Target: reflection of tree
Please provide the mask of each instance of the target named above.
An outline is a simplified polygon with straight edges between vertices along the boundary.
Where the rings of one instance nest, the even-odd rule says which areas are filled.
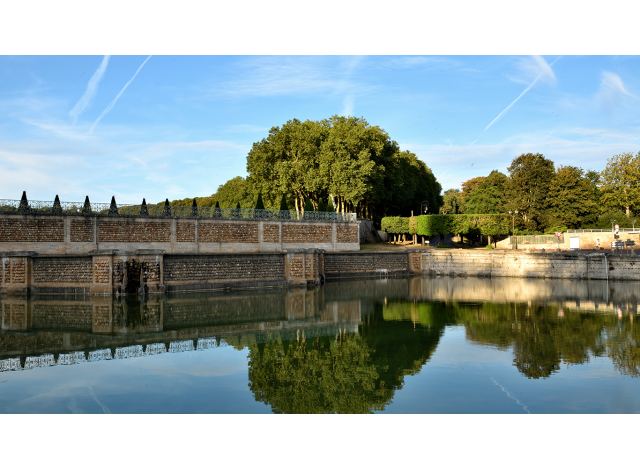
[[[263,345],[253,345],[249,347],[249,386],[256,400],[270,405],[275,413],[365,413],[382,409],[391,399],[393,392],[385,387],[384,383],[378,380],[378,374],[371,358],[371,349],[362,337],[342,335],[336,342],[333,338],[317,338],[307,341],[303,340],[292,342],[274,342]]]
[[[581,364],[589,362],[590,356],[600,356],[606,353],[602,332],[605,325],[611,321],[611,317],[592,313],[564,310],[562,318],[558,317],[559,305],[496,304],[485,303],[483,304],[466,304],[454,305],[457,322],[464,324],[467,329],[467,336],[470,340],[502,349],[513,347],[515,366],[528,378],[546,378],[559,369],[561,362],[568,364]]]
[[[289,342],[285,341],[249,346],[249,385],[256,400],[270,405],[275,413],[369,413],[376,410],[383,410],[393,397],[396,390],[402,388],[404,376],[418,373],[431,356],[444,329],[442,325],[423,325],[406,321],[385,321],[383,307],[379,304],[373,313],[364,319],[358,335],[343,335],[337,339],[327,337]],[[427,309],[423,309],[423,320],[427,319]]]
[[[629,317],[629,321],[625,319],[613,324],[605,329],[606,333],[606,341],[607,351],[614,364],[615,369],[624,374],[630,375],[634,377],[640,377],[640,329],[632,320],[633,317]]]

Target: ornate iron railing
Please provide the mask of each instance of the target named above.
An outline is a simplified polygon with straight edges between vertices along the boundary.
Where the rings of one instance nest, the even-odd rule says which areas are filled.
[[[122,216],[147,217],[191,217],[233,219],[262,219],[302,221],[339,221],[343,222],[356,221],[356,213],[348,213],[309,211],[303,213],[293,210],[285,211],[275,210],[243,209],[185,206],[170,206],[163,204],[116,204],[114,200],[110,203],[92,203],[87,200],[83,203],[76,202],[44,201],[0,199],[0,212],[5,213],[36,214],[71,215]]]
[[[559,239],[554,235],[528,235],[526,236],[511,236],[509,240],[511,245],[515,245],[517,240],[517,245],[534,244],[564,244],[564,234]]]

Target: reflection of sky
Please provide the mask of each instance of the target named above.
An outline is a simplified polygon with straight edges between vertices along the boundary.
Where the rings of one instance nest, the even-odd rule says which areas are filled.
[[[0,374],[0,413],[269,413],[271,408],[256,402],[248,387],[247,368],[247,350],[238,351],[229,346],[213,349],[126,359],[6,372]],[[563,363],[561,370],[546,379],[527,379],[513,366],[513,351],[478,345],[466,340],[464,326],[447,328],[430,360],[416,376],[406,376],[403,388],[397,392],[385,411],[391,413],[600,413],[640,413],[640,380],[625,376],[614,370],[611,360],[606,357],[591,358],[589,364],[568,366]]]
[[[256,402],[247,385],[247,350],[237,351],[229,346],[209,350],[78,364],[71,366],[61,366],[3,373],[0,378],[0,413],[177,413],[259,413],[270,412],[269,408]]]
[[[622,375],[613,368],[612,361],[606,357],[591,358],[588,364],[568,366],[562,363],[561,370],[545,379],[529,379],[522,375],[513,364],[513,354],[511,350],[500,351],[496,348],[475,345],[466,340],[464,327],[448,327],[431,359],[416,376],[406,376],[403,389],[396,392],[392,403],[384,412],[397,413],[526,413],[525,406],[532,414],[541,413],[640,413],[640,380]]]

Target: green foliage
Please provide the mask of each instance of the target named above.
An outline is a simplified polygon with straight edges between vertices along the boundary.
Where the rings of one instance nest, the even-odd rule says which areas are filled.
[[[325,212],[325,207],[322,199],[319,199],[318,204],[318,211],[321,212]]]
[[[258,196],[255,207],[256,210],[264,210],[265,208],[264,203],[263,205],[262,197],[261,193],[258,193]]]
[[[334,209],[333,201],[331,197],[329,197],[328,200],[328,202],[326,210],[328,212],[335,212],[335,207]]]
[[[279,210],[282,211],[288,211],[290,210],[288,205],[287,202],[285,195],[283,194],[280,202],[280,206]]]
[[[582,227],[594,222],[597,217],[597,208],[594,193],[593,183],[585,177],[582,169],[571,166],[560,166],[551,182],[547,199],[548,225],[562,226],[574,229]]]
[[[629,217],[633,211],[637,211],[640,206],[640,152],[635,156],[631,153],[625,153],[614,156],[608,160],[607,167],[601,172],[599,181],[601,193],[601,201],[606,210],[613,211],[624,210],[627,217]]]
[[[370,125],[362,118],[334,116],[322,121],[301,121],[294,119],[279,127],[272,128],[268,137],[254,144],[247,158],[248,181],[255,192],[261,192],[267,203],[274,205],[282,193],[292,194],[295,207],[300,209],[308,196],[316,205],[319,200],[334,195],[339,211],[354,211],[361,217],[378,218],[390,213],[397,214],[408,213],[419,208],[422,200],[428,200],[431,210],[437,210],[442,202],[440,194],[441,189],[430,169],[411,152],[401,150],[380,127]]]
[[[462,184],[467,187],[467,193],[464,197],[463,206],[463,212],[467,214],[496,214],[505,212],[505,188],[508,180],[507,176],[497,170],[493,170],[486,178],[475,178]]]
[[[484,248],[489,249],[494,249],[494,246],[492,245],[488,245]]]
[[[553,162],[547,159],[541,154],[535,154],[527,153],[515,158],[508,168],[510,176],[505,189],[507,203],[506,210],[518,210],[519,214],[516,223],[530,230],[535,230],[539,227],[544,227],[546,219],[545,211],[550,186],[555,174],[555,170]]]
[[[456,189],[450,189],[445,191],[443,199],[443,204],[440,208],[440,214],[457,214],[461,212],[462,200],[462,196],[460,190]]]
[[[409,233],[409,218],[403,217],[386,217],[381,220],[381,230],[390,233],[396,234]]]
[[[417,221],[415,233],[422,236],[432,237],[438,235],[454,234],[496,236],[508,234],[510,230],[510,219],[508,215],[500,214],[484,214],[480,215],[466,214],[441,214],[437,215],[416,216]]]
[[[310,199],[310,198],[307,197],[305,202],[304,209],[305,212],[310,212],[314,211],[313,205]]]

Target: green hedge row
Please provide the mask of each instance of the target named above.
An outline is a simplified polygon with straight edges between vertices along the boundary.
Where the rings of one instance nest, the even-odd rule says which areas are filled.
[[[448,234],[481,235],[491,236],[504,235],[510,233],[511,218],[505,214],[482,214],[478,215],[460,214],[440,214],[436,215],[425,215],[414,217],[384,217],[381,222],[381,230],[394,234],[403,233],[416,234],[429,237]]]

